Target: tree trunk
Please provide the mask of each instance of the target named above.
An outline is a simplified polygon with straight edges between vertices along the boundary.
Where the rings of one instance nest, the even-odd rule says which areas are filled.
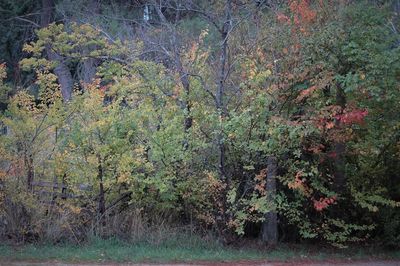
[[[176,58],[178,66],[180,78],[181,83],[184,89],[186,99],[184,99],[184,110],[185,114],[184,123],[184,129],[185,137],[183,147],[186,151],[189,147],[189,143],[188,136],[189,130],[192,126],[193,118],[191,112],[191,103],[189,99],[190,93],[190,84],[188,76],[183,69],[183,67],[180,59],[177,54]]]
[[[92,82],[95,77],[98,63],[99,63],[97,59],[93,58],[88,58],[83,61],[82,70],[82,75],[81,75],[84,82],[84,83],[88,84]],[[99,14],[100,12],[100,4],[98,0],[91,0],[89,3],[89,9],[91,12],[90,16],[95,16]],[[89,54],[91,50],[87,49],[83,52],[86,54]]]
[[[58,55],[50,51],[49,50],[48,55],[48,56],[51,61],[57,61],[57,65],[54,69],[54,72],[58,78],[59,83],[61,88],[61,93],[64,101],[67,102],[71,99],[72,95],[73,85],[73,80],[70,71],[66,65],[62,62],[62,58]]]
[[[346,146],[343,141],[336,141],[334,144],[334,150],[335,154],[334,163],[334,189],[336,193],[342,193],[345,191],[346,187],[345,163],[345,157],[344,159],[345,154]],[[336,103],[341,109],[342,112],[345,109],[346,103],[345,95],[344,91],[339,83],[337,83],[336,98]],[[340,127],[340,122],[338,119],[335,126]]]
[[[231,29],[232,25],[231,16],[231,0],[227,0],[225,7],[225,21],[220,33],[221,33],[222,47],[221,46],[220,60],[219,67],[220,67],[218,75],[217,90],[215,100],[216,98],[216,107],[220,117],[221,122],[222,124],[224,120],[226,115],[226,107],[224,101],[226,73],[226,64],[228,53],[228,43],[229,33]],[[219,128],[220,132],[217,136],[217,139],[219,155],[218,162],[219,176],[221,180],[225,180],[226,177],[225,172],[225,146],[223,140],[223,135],[222,128]],[[229,188],[229,179],[226,186]]]
[[[274,207],[272,210],[265,214],[265,220],[262,224],[262,239],[263,243],[265,243],[269,246],[276,246],[278,239],[278,228],[277,213],[275,209],[276,185],[276,176],[277,162],[276,157],[270,156],[267,161],[266,192],[267,194],[268,204]]]
[[[25,159],[24,157],[25,164],[27,171],[27,189],[28,191],[32,191],[33,187],[32,182],[33,184],[34,176],[34,170],[33,161],[33,157],[30,153],[30,155],[27,155],[25,152]]]
[[[67,177],[65,173],[64,172],[64,176],[63,174],[61,185],[62,185],[61,195],[61,199],[66,200],[67,198],[66,194],[67,192],[67,188],[66,177]]]
[[[104,175],[103,171],[103,167],[102,162],[100,156],[98,156],[98,170],[99,188],[98,207],[98,213],[99,219],[100,219],[103,226],[105,225],[105,221],[104,217],[105,211],[105,195],[103,181],[103,175]]]
[[[58,79],[61,89],[61,93],[64,101],[68,101],[71,99],[73,87],[73,79],[71,73],[69,69],[63,60],[63,58],[51,49],[50,45],[47,45],[45,50],[48,58],[51,61],[55,61],[58,65],[54,68],[54,72]],[[54,0],[42,0],[41,27],[47,27],[54,19],[53,11],[55,7]]]
[[[89,84],[92,82],[96,75],[97,60],[92,58],[87,58],[89,59],[85,59],[83,63],[82,76],[83,80],[85,84]]]
[[[393,35],[397,36],[399,35],[400,28],[400,0],[394,0],[392,4],[393,16],[392,23],[391,23]],[[398,36],[397,39],[396,46],[399,47],[400,45],[400,39]]]
[[[190,84],[187,71],[186,72],[181,59],[181,48],[178,42],[177,32],[175,27],[177,25],[172,25],[166,18],[163,13],[161,7],[156,1],[152,2],[154,10],[157,12],[161,22],[168,28],[170,35],[170,43],[172,47],[172,51],[170,57],[174,62],[175,68],[180,77],[180,81],[184,90],[185,94],[185,98],[180,105],[185,112],[184,125],[184,129],[185,137],[183,145],[184,150],[187,150],[189,147],[189,141],[187,137],[189,130],[192,126],[193,118],[191,114],[191,103],[189,99],[190,91]],[[175,16],[175,24],[179,23],[180,14],[180,10],[177,8]]]

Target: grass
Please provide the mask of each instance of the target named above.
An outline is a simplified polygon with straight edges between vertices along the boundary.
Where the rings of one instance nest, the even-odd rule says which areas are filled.
[[[95,239],[83,245],[74,245],[70,244],[56,245],[45,244],[37,245],[30,244],[21,246],[0,245],[0,261],[8,260],[19,261],[29,260],[38,261],[50,261],[55,260],[69,262],[105,262],[109,261],[116,262],[182,262],[205,261],[228,261],[251,260],[285,261],[292,260],[313,260],[317,261],[326,260],[344,260],[350,259],[354,260],[367,259],[400,259],[400,251],[385,251],[373,249],[359,249],[353,248],[344,250],[322,249],[317,246],[292,246],[282,245],[277,248],[272,250],[252,248],[235,248],[225,247],[214,242],[206,242],[199,239],[191,240],[179,239],[169,240],[159,245],[144,243],[146,242],[133,244],[114,239],[104,240]]]

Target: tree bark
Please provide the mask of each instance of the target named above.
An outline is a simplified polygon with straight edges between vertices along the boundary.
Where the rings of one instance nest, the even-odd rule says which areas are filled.
[[[97,171],[97,177],[99,180],[99,189],[98,216],[100,220],[102,225],[105,225],[104,213],[106,212],[106,205],[103,180],[104,174],[103,168],[103,164],[100,156],[97,156],[98,164]]]
[[[92,82],[95,77],[98,64],[98,60],[94,58],[88,58],[83,61],[82,70],[82,76],[84,83],[88,84]],[[89,9],[91,12],[90,16],[95,16],[99,14],[100,14],[100,5],[99,0],[91,0],[89,4]],[[91,53],[89,52],[91,51],[88,50],[84,51],[87,54]]]
[[[229,34],[232,26],[231,9],[232,9],[231,0],[227,0],[225,6],[225,19],[221,32],[220,30],[222,43],[220,57],[218,78],[216,96],[216,108],[219,113],[221,124],[224,120],[226,115],[226,107],[224,103],[225,86],[226,72],[226,64],[228,53],[228,44]],[[225,146],[223,140],[223,135],[222,128],[219,128],[220,132],[217,136],[218,148],[219,153],[218,160],[219,177],[222,181],[226,178],[225,167]],[[227,185],[229,188],[229,181]]]
[[[182,62],[181,57],[181,53],[180,49],[182,49],[178,42],[178,38],[177,33],[176,26],[179,22],[180,16],[180,10],[178,9],[176,10],[175,19],[175,25],[172,25],[163,14],[161,7],[156,0],[152,2],[154,9],[158,15],[161,22],[166,26],[169,31],[170,35],[169,41],[171,46],[171,50],[168,55],[174,63],[174,67],[180,78],[180,81],[185,93],[185,99],[181,101],[180,107],[184,110],[185,114],[184,123],[184,129],[185,137],[183,145],[184,150],[187,150],[189,147],[189,141],[187,135],[189,130],[192,126],[193,118],[191,112],[191,103],[189,99],[190,93],[190,83],[187,72]]]
[[[54,68],[54,72],[58,79],[59,85],[60,83],[61,93],[64,101],[68,102],[71,99],[73,87],[73,79],[71,73],[69,69],[65,63],[62,57],[52,50],[50,45],[47,45],[45,50],[48,58],[51,61],[55,61],[58,65]],[[54,21],[54,13],[53,11],[55,7],[54,0],[42,0],[41,28],[47,27],[50,23]]]
[[[105,196],[103,180],[103,175],[104,175],[102,162],[100,156],[98,156],[98,170],[99,188],[98,207],[98,212],[99,218],[101,221],[102,225],[105,225],[105,221],[104,217],[105,211]]]
[[[185,115],[184,122],[184,129],[185,137],[183,147],[186,151],[189,147],[189,143],[188,136],[189,130],[192,126],[193,118],[191,112],[191,103],[189,98],[190,96],[190,84],[189,80],[188,75],[184,70],[181,61],[178,54],[175,55],[178,69],[178,72],[180,76],[180,80],[185,92],[185,95],[186,99],[184,99],[183,103]]]
[[[340,194],[344,192],[346,188],[345,162],[345,157],[346,146],[344,142],[339,140],[334,143],[334,150],[335,154],[334,163],[334,189],[336,193]],[[336,98],[336,104],[341,107],[341,111],[345,110],[346,102],[345,94],[343,89],[339,83],[337,83]],[[340,125],[340,121],[336,119],[336,125],[339,129]]]
[[[392,31],[395,36],[397,36],[399,35],[400,28],[400,0],[394,0],[392,4],[392,9],[394,14],[393,18],[391,22]],[[397,38],[396,47],[399,47],[400,45],[400,38],[398,37]]]
[[[33,157],[30,153],[28,156],[26,152],[25,154],[25,159],[24,157],[25,164],[27,171],[27,189],[28,191],[32,191],[33,189],[33,185],[32,185],[34,178],[34,170],[33,161]]]
[[[262,224],[262,239],[263,243],[265,243],[269,246],[276,246],[278,239],[278,228],[277,213],[275,209],[275,203],[274,205],[276,194],[276,178],[277,160],[275,156],[270,156],[267,161],[266,191],[267,195],[268,204],[274,208],[265,214],[265,220]]]
[[[92,82],[96,75],[97,60],[96,60],[92,58],[87,58],[89,59],[85,59],[83,63],[82,76],[83,80],[85,84],[89,84]]]

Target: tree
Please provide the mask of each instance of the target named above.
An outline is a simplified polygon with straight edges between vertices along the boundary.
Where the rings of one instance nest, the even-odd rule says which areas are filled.
[[[1,120],[9,129],[9,134],[1,136],[0,152],[1,158],[0,185],[3,213],[0,218],[12,222],[18,215],[24,217],[13,232],[21,239],[27,237],[27,232],[34,236],[47,230],[43,223],[54,226],[59,235],[54,242],[70,235],[65,228],[74,232],[75,241],[82,241],[93,231],[100,236],[137,234],[132,223],[138,219],[146,235],[159,220],[167,220],[169,225],[190,226],[191,232],[211,232],[228,244],[245,237],[260,237],[263,243],[273,246],[279,241],[297,241],[311,239],[343,247],[352,241],[364,241],[369,237],[384,238],[396,246],[399,212],[398,159],[399,149],[399,41],[396,1],[339,2],[298,0],[282,1],[152,1],[57,1],[42,0],[42,26],[22,49],[26,56],[21,62],[27,78],[33,73],[34,81],[10,94],[8,82],[0,83],[2,100],[8,107]],[[50,208],[38,203],[44,200],[37,188],[38,180],[52,186]],[[5,78],[6,69],[4,63],[0,67],[0,77]],[[10,215],[14,207],[21,211]]]
[[[63,97],[64,101],[68,101],[71,99],[73,87],[73,81],[71,73],[67,66],[65,65],[64,60],[54,49],[51,44],[47,44],[45,48],[46,53],[49,60],[55,62],[56,65],[54,69],[54,72],[57,76],[60,85],[61,93]],[[47,27],[54,19],[54,15],[53,10],[55,7],[54,0],[42,0],[42,5],[41,26],[42,28]]]

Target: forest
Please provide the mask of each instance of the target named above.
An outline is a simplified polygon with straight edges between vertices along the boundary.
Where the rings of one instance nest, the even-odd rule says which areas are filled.
[[[213,239],[224,245],[233,245],[256,239],[259,245],[273,247],[282,243],[314,243],[341,248],[357,244],[371,244],[394,248],[400,246],[400,0],[73,0],[0,0],[0,243],[83,243],[94,237],[103,239],[114,238],[130,241],[162,241],[175,232]]]

